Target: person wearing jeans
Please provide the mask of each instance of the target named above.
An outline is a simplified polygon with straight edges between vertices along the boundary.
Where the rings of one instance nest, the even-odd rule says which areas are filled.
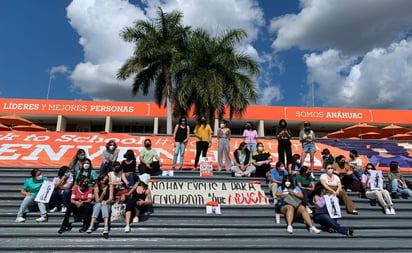
[[[399,198],[397,194],[399,193],[403,197],[412,197],[412,191],[409,189],[403,176],[400,172],[400,170],[398,162],[394,161],[393,160],[390,164],[390,170],[388,174],[388,178],[390,183],[392,198]]]
[[[16,222],[23,222],[26,220],[23,216],[26,209],[31,207],[37,205],[40,211],[40,218],[36,219],[37,222],[43,222],[47,221],[47,211],[44,203],[39,202],[35,202],[35,199],[40,190],[43,183],[47,178],[42,176],[42,172],[38,169],[33,169],[31,172],[31,177],[25,180],[21,190],[21,194],[25,196],[23,200],[20,205],[17,215]]]
[[[225,157],[226,170],[228,170],[231,168],[230,151],[230,145],[231,131],[228,127],[227,124],[228,124],[226,120],[222,120],[220,124],[220,127],[217,134],[218,142],[218,171],[222,171],[223,157]]]
[[[178,124],[175,126],[173,135],[175,140],[174,147],[174,155],[173,159],[172,168],[174,170],[176,165],[178,156],[180,157],[179,162],[180,169],[182,169],[184,160],[184,156],[186,145],[189,139],[190,135],[190,128],[187,124],[187,118],[183,116],[182,115],[179,119]]]

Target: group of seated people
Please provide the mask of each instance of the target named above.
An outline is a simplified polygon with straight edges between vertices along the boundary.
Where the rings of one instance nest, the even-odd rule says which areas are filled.
[[[392,198],[405,197],[412,197],[412,193],[401,173],[397,162],[391,162],[387,190],[382,187],[372,187],[371,177],[372,171],[376,170],[375,166],[369,162],[364,168],[355,149],[350,152],[350,161],[346,161],[345,156],[339,155],[334,159],[328,150],[322,150],[324,173],[320,177],[319,182],[315,182],[313,174],[309,172],[308,167],[304,166],[299,154],[294,154],[290,163],[287,167],[280,161],[276,162],[275,167],[271,168],[272,157],[261,142],[257,143],[256,150],[253,154],[249,151],[246,143],[242,142],[239,147],[234,153],[234,160],[231,169],[234,176],[257,177],[262,177],[267,179],[276,207],[276,212],[282,212],[285,216],[287,224],[287,232],[293,233],[292,223],[295,216],[301,216],[313,234],[321,232],[312,223],[310,216],[313,212],[310,203],[314,206],[314,220],[319,223],[325,228],[347,235],[352,235],[354,230],[340,227],[336,220],[326,217],[323,195],[333,195],[339,198],[344,204],[348,214],[358,214],[356,207],[346,192],[351,190],[360,192],[361,196],[378,202],[386,214],[391,215],[395,214]],[[78,231],[90,233],[94,230],[97,219],[101,214],[104,224],[103,234],[109,234],[109,217],[112,204],[116,202],[126,202],[125,223],[124,232],[130,232],[130,223],[139,221],[139,214],[150,210],[152,203],[151,195],[148,185],[151,175],[160,175],[160,160],[155,150],[151,146],[151,139],[146,139],[140,155],[140,163],[136,174],[136,158],[133,150],[128,150],[124,155],[124,159],[121,163],[117,161],[118,152],[114,141],[109,141],[103,154],[103,159],[100,169],[100,176],[93,168],[91,160],[87,158],[84,150],[79,149],[69,165],[61,167],[53,181],[55,188],[48,204],[48,212],[45,204],[34,200],[42,184],[46,179],[38,168],[31,171],[31,177],[24,182],[21,192],[25,197],[21,204],[17,215],[16,222],[25,222],[24,211],[31,206],[37,205],[41,216],[35,221],[44,222],[48,220],[47,212],[52,213],[60,210],[65,213],[64,219],[58,232],[62,233],[70,229],[69,219],[72,213],[77,214],[83,220],[83,227]],[[284,200],[294,198],[299,200],[299,204],[295,206]]]
[[[116,145],[112,140],[107,143],[100,169],[100,173],[93,169],[91,160],[87,158],[84,149],[79,149],[69,165],[61,167],[58,171],[57,176],[53,178],[54,189],[48,204],[34,201],[43,183],[47,179],[39,169],[32,169],[30,178],[26,179],[20,192],[24,197],[17,215],[16,222],[25,222],[24,213],[27,209],[31,210],[36,205],[40,211],[40,218],[36,219],[37,222],[48,222],[48,213],[53,213],[59,211],[65,213],[64,218],[58,233],[62,233],[71,229],[69,221],[72,213],[84,223],[79,231],[91,233],[96,229],[95,225],[99,216],[104,220],[103,234],[107,235],[109,231],[109,220],[112,203],[125,203],[125,232],[131,232],[130,224],[139,222],[139,214],[148,212],[152,210],[152,202],[151,193],[148,186],[151,175],[158,175],[160,170],[160,163],[156,151],[151,148],[151,142],[148,138],[140,154],[140,164],[136,174],[136,158],[133,150],[129,150],[125,153],[123,163],[117,162],[118,151],[116,151]]]

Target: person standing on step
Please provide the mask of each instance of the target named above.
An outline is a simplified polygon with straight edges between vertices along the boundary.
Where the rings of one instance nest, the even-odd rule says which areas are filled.
[[[20,191],[24,198],[20,205],[17,215],[16,222],[23,222],[26,220],[23,216],[26,209],[37,205],[40,211],[40,218],[35,219],[38,222],[47,222],[48,218],[45,204],[41,202],[36,202],[35,199],[40,190],[41,186],[42,186],[43,182],[47,180],[47,177],[42,177],[42,172],[38,169],[34,169],[30,171],[31,177],[26,179]]]
[[[80,234],[86,232],[90,224],[92,210],[93,188],[88,185],[89,180],[86,176],[82,175],[77,179],[77,185],[72,189],[71,203],[67,209],[65,213],[63,221],[60,228],[57,232],[60,234],[71,229],[69,221],[71,214],[74,213],[78,215],[82,218],[83,222],[82,226],[79,230]]]
[[[304,122],[303,126],[304,128],[300,131],[299,138],[299,139],[302,144],[302,165],[303,165],[305,161],[308,154],[309,154],[310,159],[310,163],[309,172],[310,172],[312,177],[315,178],[313,173],[314,171],[314,156],[317,149],[315,145],[315,134],[313,130],[311,128],[311,124],[308,122]]]
[[[128,198],[126,203],[125,218],[125,225],[124,232],[128,233],[131,231],[130,224],[133,216],[133,223],[138,223],[140,214],[145,212],[151,210],[152,204],[152,199],[151,192],[148,186],[150,179],[150,175],[146,173],[139,176],[139,181],[132,187],[128,193],[122,196],[122,201],[126,200],[126,196],[131,198]]]
[[[249,150],[252,154],[256,151],[256,147],[258,135],[257,131],[254,128],[254,126],[252,122],[250,121],[248,121],[245,126],[244,133],[243,131],[244,142],[246,142]]]
[[[174,144],[174,154],[173,158],[172,169],[175,170],[175,168],[177,161],[178,156],[180,157],[179,164],[179,170],[183,169],[184,159],[185,149],[187,144],[190,137],[190,127],[187,123],[187,119],[185,116],[181,116],[178,121],[174,129],[173,136],[175,141]]]
[[[107,174],[113,170],[113,164],[118,158],[118,151],[116,150],[117,146],[116,142],[112,140],[109,140],[106,145],[106,149],[102,152],[102,163],[100,167],[100,174]]]
[[[114,199],[114,186],[109,184],[109,179],[108,175],[102,174],[98,178],[94,187],[94,199],[95,203],[93,207],[91,222],[89,227],[86,232],[91,234],[94,229],[94,226],[97,219],[101,212],[104,222],[104,227],[103,234],[106,235],[109,233],[109,217],[112,203]]]
[[[201,155],[206,158],[209,145],[213,144],[212,143],[212,136],[213,132],[211,127],[207,122],[207,120],[205,116],[201,116],[196,126],[195,125],[194,133],[197,139],[196,144],[196,153],[195,157],[194,170],[197,170],[198,163]]]
[[[290,131],[287,126],[287,123],[285,119],[281,119],[278,124],[278,126],[276,129],[276,137],[278,141],[278,145],[277,147],[278,153],[278,157],[279,161],[286,165],[288,167],[292,160],[291,139],[292,135]],[[286,156],[286,163],[285,160],[285,154]]]
[[[217,134],[218,142],[218,171],[222,171],[223,157],[225,157],[225,168],[228,172],[229,171],[231,167],[230,150],[230,145],[231,131],[228,127],[228,122],[225,120],[221,120],[220,127],[218,130]]]

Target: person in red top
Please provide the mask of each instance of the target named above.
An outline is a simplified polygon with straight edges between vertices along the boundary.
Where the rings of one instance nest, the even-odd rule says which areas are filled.
[[[93,188],[88,186],[89,179],[85,176],[81,175],[77,181],[77,185],[73,188],[71,198],[71,203],[67,209],[61,226],[58,232],[60,234],[66,231],[70,230],[70,226],[69,222],[70,216],[72,212],[77,214],[81,217],[83,221],[83,227],[78,231],[82,233],[86,232],[90,224],[91,218],[92,206],[91,202],[93,197]]]

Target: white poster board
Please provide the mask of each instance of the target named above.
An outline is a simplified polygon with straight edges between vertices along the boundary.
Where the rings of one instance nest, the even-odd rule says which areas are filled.
[[[336,195],[324,195],[324,197],[327,209],[329,214],[331,218],[335,219],[337,218],[341,218],[341,211],[339,203],[339,200]]]
[[[211,158],[207,157],[201,157],[200,160],[199,165],[200,163],[200,176],[203,177],[212,177],[213,175],[213,164]]]
[[[47,203],[49,202],[54,189],[55,185],[53,182],[49,181],[44,181],[40,189],[40,190],[35,199],[36,202]]]
[[[206,209],[206,214],[218,214],[220,215],[221,213],[221,209],[219,204],[215,205],[217,204],[208,204],[207,202]]]
[[[383,188],[383,179],[382,172],[380,171],[375,170],[371,170],[370,172],[369,185],[370,190],[382,190]]]

